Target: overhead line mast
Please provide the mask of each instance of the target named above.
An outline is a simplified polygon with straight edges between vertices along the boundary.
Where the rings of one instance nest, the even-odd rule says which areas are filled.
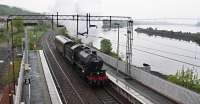
[[[131,70],[132,58],[132,54],[133,36],[133,21],[131,17],[121,16],[91,16],[91,15],[87,13],[86,15],[77,15],[79,14],[73,15],[61,15],[57,13],[55,16],[54,14],[50,15],[12,15],[8,16],[7,20],[32,20],[32,21],[36,20],[42,20],[51,21],[52,25],[52,29],[54,28],[53,23],[54,25],[54,20],[57,20],[57,27],[59,27],[58,22],[58,20],[75,21],[77,21],[77,37],[78,39],[78,35],[86,36],[83,34],[87,34],[89,33],[89,29],[88,28],[94,27],[98,28],[97,27],[96,25],[91,25],[91,21],[105,21],[105,20],[109,21],[110,27],[111,29],[112,21],[125,21],[127,24],[127,35],[126,52],[126,73],[129,75],[131,75]],[[86,29],[87,31],[83,33],[79,33],[78,27],[79,25],[79,21],[86,21]],[[24,17],[18,19],[14,17],[19,16]],[[9,21],[7,21],[8,24]]]

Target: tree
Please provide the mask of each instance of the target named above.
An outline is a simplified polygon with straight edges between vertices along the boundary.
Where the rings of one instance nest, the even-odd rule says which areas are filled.
[[[66,27],[59,27],[58,30],[58,34],[59,34],[67,36],[68,34]]]
[[[100,50],[104,53],[109,54],[110,56],[112,49],[112,45],[109,39],[102,39],[101,42]]]
[[[19,16],[14,19],[18,19],[17,20],[13,20],[13,25],[17,30],[18,33],[21,32],[25,31],[24,30],[23,20],[19,20],[23,18]]]

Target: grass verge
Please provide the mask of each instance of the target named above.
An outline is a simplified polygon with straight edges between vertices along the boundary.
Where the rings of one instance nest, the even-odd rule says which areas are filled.
[[[3,86],[13,82],[13,73],[12,66],[11,64],[8,71],[0,80],[0,85],[4,85]],[[17,80],[19,74],[21,63],[22,58],[17,57],[16,59],[15,57],[14,65],[14,69],[15,73],[14,78],[15,76],[15,80]]]

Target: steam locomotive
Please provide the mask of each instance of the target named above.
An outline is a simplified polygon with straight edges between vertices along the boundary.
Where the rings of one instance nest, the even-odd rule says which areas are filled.
[[[55,35],[55,44],[56,48],[62,55],[64,57],[71,62],[71,63],[76,65],[77,66],[78,66],[79,71],[85,80],[91,85],[105,85],[108,80],[108,76],[107,78],[105,70],[102,70],[103,62],[102,58],[97,55],[96,51],[93,51],[88,47],[83,44],[78,44],[70,39],[66,37],[61,35],[57,35],[56,37]]]

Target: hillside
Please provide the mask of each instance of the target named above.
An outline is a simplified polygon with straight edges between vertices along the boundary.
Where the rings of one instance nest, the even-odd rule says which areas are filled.
[[[10,15],[14,15],[19,14],[17,15],[21,14],[19,15],[28,14],[39,14],[37,13],[36,13],[25,10],[22,9],[17,7],[13,7],[5,5],[0,4],[0,14],[1,16]]]

